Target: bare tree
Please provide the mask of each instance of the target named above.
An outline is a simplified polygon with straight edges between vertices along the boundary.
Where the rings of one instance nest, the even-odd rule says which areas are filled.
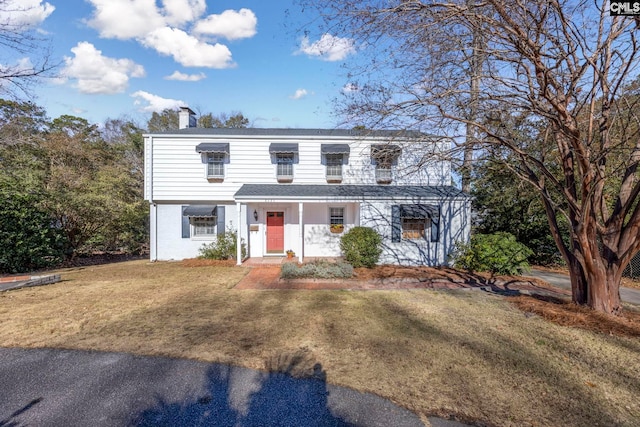
[[[28,18],[33,12],[37,12],[38,7],[21,5],[19,0],[0,0],[0,95],[16,97],[20,95],[29,95],[31,86],[38,78],[46,76],[59,65],[51,61],[51,56],[49,42],[36,31],[32,22]]]
[[[341,110],[368,127],[403,126],[454,137],[464,149],[466,127],[471,124],[486,151],[501,160],[523,180],[532,185],[542,198],[552,235],[570,270],[573,301],[613,315],[621,311],[619,288],[622,272],[640,248],[640,183],[637,170],[640,156],[638,97],[630,84],[638,72],[638,22],[633,17],[611,16],[602,1],[542,0],[427,1],[411,0],[300,0],[304,6],[315,7],[324,19],[321,31],[352,38],[362,51],[352,64],[353,91]],[[478,74],[469,71],[468,52],[474,48],[473,34],[482,33],[482,64]],[[511,124],[524,119],[539,131],[523,135],[522,129]],[[564,240],[558,223],[561,215],[569,223],[568,241]]]

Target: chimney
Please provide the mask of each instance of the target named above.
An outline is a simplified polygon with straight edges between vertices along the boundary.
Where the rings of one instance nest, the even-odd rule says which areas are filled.
[[[186,107],[180,107],[179,116],[179,129],[182,129],[194,127],[195,129],[197,123],[196,119],[195,114],[190,108]]]

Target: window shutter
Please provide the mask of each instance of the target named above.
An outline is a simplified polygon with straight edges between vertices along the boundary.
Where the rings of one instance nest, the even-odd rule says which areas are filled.
[[[402,233],[401,227],[400,206],[398,205],[392,205],[392,219],[391,223],[392,229],[392,233],[391,238],[392,242],[400,242]]]
[[[430,231],[431,238],[431,242],[438,242],[439,240],[439,227],[440,217],[439,206],[438,208],[438,214],[436,215],[432,215],[431,222],[431,233]]]
[[[184,215],[185,210],[188,206],[182,206],[182,238],[190,238],[190,222],[189,217]]]
[[[225,206],[219,204],[216,208],[217,220],[217,235],[221,235],[225,233]]]

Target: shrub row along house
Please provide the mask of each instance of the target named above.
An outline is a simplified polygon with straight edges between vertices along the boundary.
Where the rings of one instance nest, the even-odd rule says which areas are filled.
[[[197,256],[201,246],[214,240],[217,234],[233,229],[246,244],[248,257],[282,256],[292,250],[301,263],[305,257],[340,257],[339,241],[342,234],[355,226],[367,226],[375,229],[384,239],[381,263],[417,265],[440,265],[445,263],[456,242],[468,240],[470,229],[470,202],[467,196],[451,185],[451,163],[436,156],[445,150],[448,141],[426,140],[424,135],[410,132],[300,129],[225,129],[195,128],[195,115],[188,107],[180,110],[180,130],[145,135],[145,198],[150,204],[150,260],[184,259]]]

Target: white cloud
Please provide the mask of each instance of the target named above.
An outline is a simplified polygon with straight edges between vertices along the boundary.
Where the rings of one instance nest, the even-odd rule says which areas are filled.
[[[166,24],[174,26],[180,26],[190,22],[194,21],[204,14],[206,8],[206,4],[205,0],[163,0],[163,15],[165,16]]]
[[[312,43],[310,43],[309,38],[305,36],[302,40],[300,48],[297,53],[303,53],[309,56],[318,57],[323,60],[328,61],[339,61],[344,59],[350,54],[355,53],[354,43],[351,39],[337,37],[330,34],[323,34],[319,40]]]
[[[86,0],[94,6],[94,12],[87,24],[96,29],[102,38],[114,38],[124,40],[133,39],[145,46],[154,49],[160,54],[170,56],[183,66],[192,67],[227,68],[235,66],[229,47],[219,43],[212,44],[205,38],[212,36],[217,38],[222,37],[231,40],[250,37],[256,34],[257,18],[251,9],[227,10],[218,15],[211,15],[199,21],[206,11],[206,0],[129,0]]]
[[[165,98],[143,91],[136,91],[131,96],[135,98],[134,105],[141,106],[139,110],[146,112],[160,112],[166,109],[176,109],[186,105],[185,101]],[[147,105],[142,106],[143,102]]]
[[[89,42],[80,42],[71,50],[75,57],[65,57],[65,67],[62,74],[68,78],[77,80],[77,87],[80,92],[90,94],[110,94],[121,93],[126,90],[130,78],[144,77],[145,71],[142,66],[129,59],[116,59],[105,56]]]
[[[222,37],[231,40],[249,38],[255,35],[257,31],[257,16],[249,9],[243,8],[238,11],[228,10],[219,15],[213,14],[196,23],[193,31],[197,34],[210,35],[218,37]]]
[[[194,82],[202,80],[206,78],[206,76],[204,73],[194,74],[188,74],[177,71],[173,71],[175,72],[170,75],[165,77],[164,79],[168,80],[185,81],[189,81]]]
[[[308,95],[308,93],[306,89],[297,89],[294,95],[289,96],[289,98],[296,100],[300,99]]]
[[[165,55],[172,56],[174,60],[184,66],[189,67],[229,68],[235,65],[232,61],[231,53],[227,46],[217,43],[212,45],[201,41],[181,30],[173,28],[166,27],[152,31],[145,38],[142,44],[153,48],[161,54]]]
[[[101,37],[108,38],[114,38],[123,40],[145,36],[147,33],[165,25],[165,19],[161,14],[156,5],[156,0],[89,0],[95,8],[92,20],[87,21],[89,25],[99,31]]]
[[[20,31],[26,29],[30,29],[39,25],[55,10],[55,6],[41,0],[2,0],[0,3],[0,19],[5,29],[10,29],[13,31]]]

